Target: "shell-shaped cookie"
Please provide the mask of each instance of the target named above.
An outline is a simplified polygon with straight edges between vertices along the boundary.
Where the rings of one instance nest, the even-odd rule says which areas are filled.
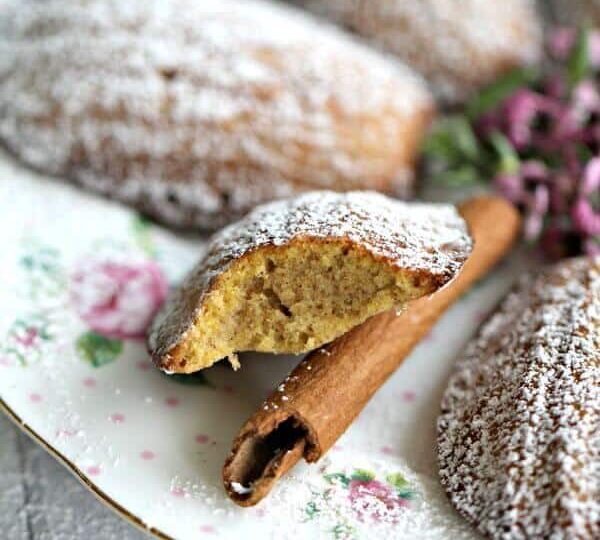
[[[329,342],[375,314],[437,290],[456,275],[470,252],[472,243],[465,223],[453,206],[401,202],[373,192],[351,192],[343,194],[323,191],[304,194],[292,199],[274,202],[258,207],[242,220],[227,227],[212,238],[206,253],[155,319],[149,334],[149,349],[156,363],[167,371],[195,371],[240,351],[291,353],[305,352]]]
[[[432,113],[432,101],[419,76],[295,9],[257,0],[49,0],[41,3],[10,0],[0,12],[0,140],[25,162],[41,170],[69,178],[92,189],[129,203],[166,223],[178,226],[213,228],[241,215],[258,203],[319,187],[340,191],[365,188],[408,195],[413,187],[413,159]]]
[[[438,428],[438,451],[441,481],[458,511],[489,537],[497,539],[591,539],[600,537],[600,257],[595,259],[574,259],[526,277],[485,324],[458,363],[443,399]]]

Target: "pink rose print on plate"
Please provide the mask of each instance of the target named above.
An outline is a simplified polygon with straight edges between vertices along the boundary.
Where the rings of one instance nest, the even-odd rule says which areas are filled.
[[[86,473],[91,476],[98,476],[100,475],[102,471],[100,466],[94,465],[86,468]]]
[[[187,492],[183,488],[176,486],[174,486],[170,488],[170,492],[172,496],[179,498],[183,498],[187,496]]]
[[[361,521],[363,521],[368,518],[377,521],[383,520],[388,521],[396,521],[398,514],[398,510],[409,507],[408,500],[398,496],[390,486],[376,480],[362,481],[364,480],[352,480],[349,485],[349,497],[352,507]]]
[[[103,260],[99,261],[89,261],[81,265],[72,276],[71,295],[78,314],[87,324],[91,330],[103,337],[115,339],[136,339],[143,338],[147,327],[156,312],[165,300],[168,289],[167,282],[157,264],[152,261],[124,262]]]
[[[305,510],[306,518],[313,519],[318,512],[320,508],[330,500],[332,489],[342,489],[347,492],[347,499],[355,518],[362,522],[376,522],[397,523],[411,506],[410,502],[416,494],[409,482],[399,473],[388,474],[384,479],[377,479],[375,473],[362,469],[355,469],[352,473],[338,472],[325,474],[324,478],[330,485],[338,487],[326,489],[320,496],[310,501]],[[341,530],[347,527],[350,523],[340,523]]]
[[[87,387],[88,388],[95,388],[97,384],[97,380],[92,377],[85,377],[87,378],[83,379],[83,385]]]

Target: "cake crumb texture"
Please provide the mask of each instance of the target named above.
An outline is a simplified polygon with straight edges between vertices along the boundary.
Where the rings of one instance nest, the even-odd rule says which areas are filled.
[[[163,369],[188,372],[207,367],[216,361],[238,351],[249,350],[280,353],[300,353],[316,348],[334,339],[371,316],[441,287],[456,275],[471,250],[471,242],[465,223],[452,205],[405,204],[374,192],[312,192],[301,196],[260,206],[238,223],[232,224],[214,236],[204,257],[159,313],[150,330],[149,347],[154,359]]]

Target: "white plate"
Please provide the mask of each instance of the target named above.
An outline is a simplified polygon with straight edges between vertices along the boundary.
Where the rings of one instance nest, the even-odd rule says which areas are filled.
[[[23,428],[70,467],[101,498],[137,524],[159,535],[177,538],[318,538],[474,538],[479,537],[449,507],[436,476],[434,427],[439,401],[451,364],[480,321],[507,289],[522,264],[505,264],[456,305],[380,391],[334,449],[317,466],[299,465],[261,505],[251,509],[239,509],[226,498],[220,482],[221,467],[236,431],[267,394],[291,369],[298,359],[243,354],[241,371],[235,373],[222,363],[186,383],[160,373],[151,366],[142,340],[136,338],[149,314],[162,298],[166,284],[174,285],[203,251],[203,238],[184,237],[145,222],[133,211],[25,170],[2,153],[0,157],[0,277],[0,396],[3,407]],[[121,292],[109,303],[109,295],[116,290]]]

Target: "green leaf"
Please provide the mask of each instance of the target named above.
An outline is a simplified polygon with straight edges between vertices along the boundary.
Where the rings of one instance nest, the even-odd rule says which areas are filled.
[[[8,347],[4,350],[6,354],[11,355],[17,358],[19,365],[23,367],[27,366],[27,360],[23,354],[18,350],[14,347]]]
[[[334,539],[339,540],[344,540],[355,537],[355,532],[353,527],[345,523],[339,523],[331,529]]]
[[[410,484],[401,473],[393,473],[386,476],[386,480],[390,485],[394,487],[398,496],[402,498],[407,500],[415,498],[415,493]]]
[[[469,186],[479,184],[482,180],[482,175],[474,165],[465,164],[454,169],[447,170],[434,174],[432,178],[435,183],[445,186],[452,187]]]
[[[505,136],[498,132],[495,132],[490,135],[490,143],[498,155],[499,159],[499,171],[508,174],[514,174],[518,172],[520,168],[520,158],[510,142]]]
[[[490,85],[479,92],[467,105],[466,109],[468,117],[473,120],[492,109],[512,94],[521,87],[528,86],[535,82],[539,75],[537,70],[533,68],[517,68],[510,71]]]
[[[415,498],[415,493],[413,489],[406,487],[408,488],[401,488],[396,490],[398,496],[403,499],[407,500],[411,500]]]
[[[454,132],[453,132],[456,139],[457,148],[461,151],[462,155],[472,160],[476,160],[478,158],[479,150],[479,145],[477,139],[469,121],[464,117],[460,117],[455,120]]]
[[[208,381],[203,373],[201,371],[189,374],[171,374],[171,375],[161,372],[163,376],[171,381],[184,385],[195,386],[206,386],[213,387],[213,385]]]
[[[310,501],[307,505],[305,509],[305,513],[308,519],[311,520],[315,518],[320,512],[320,510],[318,506],[314,501]]]
[[[452,163],[466,159],[471,160],[476,160],[479,153],[479,145],[477,139],[469,122],[464,116],[458,115],[452,115],[441,119],[437,122],[425,143],[424,148],[425,155],[431,158]]]
[[[591,160],[594,156],[594,154],[590,148],[586,146],[582,145],[576,145],[575,148],[575,152],[576,150],[578,156],[581,163],[586,163]]]
[[[330,473],[324,475],[325,480],[330,484],[341,483],[344,487],[348,487],[350,483],[350,479],[343,473]]]
[[[375,478],[375,474],[372,472],[367,470],[361,469],[356,469],[352,475],[351,476],[351,480],[362,481],[367,482],[372,480]]]
[[[21,257],[20,261],[23,266],[27,269],[32,269],[34,265],[34,260],[32,256],[30,255],[26,255],[22,257]]]
[[[577,39],[567,63],[567,69],[569,81],[571,88],[573,87],[583,80],[589,74],[591,69],[589,47],[589,29],[583,28],[578,34]]]
[[[81,335],[76,342],[76,349],[83,360],[86,361],[96,368],[115,361],[121,353],[123,348],[123,344],[121,340],[110,339],[90,331]]]
[[[409,486],[409,483],[404,477],[401,473],[392,473],[386,476],[386,481],[397,489],[405,488],[405,487]]]

